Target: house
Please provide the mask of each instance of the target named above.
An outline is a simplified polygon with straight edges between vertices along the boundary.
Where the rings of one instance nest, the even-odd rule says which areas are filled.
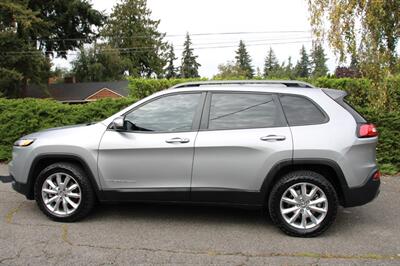
[[[105,98],[118,98],[127,97],[129,94],[128,81],[113,81],[111,82],[87,82],[77,83],[73,82],[65,83],[48,84],[46,87],[42,88],[36,85],[29,85],[26,91],[25,97],[38,98],[51,98],[64,103],[84,103]]]

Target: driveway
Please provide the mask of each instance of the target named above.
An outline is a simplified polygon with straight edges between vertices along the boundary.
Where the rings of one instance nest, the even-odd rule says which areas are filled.
[[[9,265],[56,265],[89,265],[112,264],[122,265],[143,264],[184,264],[251,265],[274,264],[283,265],[312,264],[351,264],[368,265],[385,264],[400,265],[400,177],[384,177],[380,196],[373,202],[365,206],[348,209],[340,209],[335,223],[326,233],[317,238],[307,239],[288,237],[275,228],[269,220],[265,221],[260,212],[227,208],[175,206],[140,204],[106,205],[98,206],[90,216],[82,222],[67,224],[52,222],[43,215],[33,201],[29,201],[12,190],[9,184],[0,183],[0,264]],[[0,164],[0,175],[8,173],[6,166]]]

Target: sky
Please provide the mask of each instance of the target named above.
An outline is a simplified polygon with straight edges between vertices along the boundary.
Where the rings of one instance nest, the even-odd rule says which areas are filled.
[[[308,18],[307,0],[165,0],[148,0],[148,7],[152,12],[152,19],[160,19],[159,31],[167,34],[166,40],[174,45],[177,57],[176,66],[180,65],[180,59],[185,32],[191,33],[195,55],[198,55],[198,61],[201,65],[199,72],[202,77],[211,77],[218,72],[218,65],[234,59],[238,44],[241,39],[246,43],[255,70],[258,66],[262,72],[265,58],[270,47],[273,49],[279,61],[286,61],[290,55],[294,65],[299,58],[299,50],[303,44],[309,52],[311,48],[311,42],[312,38],[311,29]],[[109,14],[118,0],[90,0],[94,8]],[[325,45],[325,49],[328,59],[327,65],[332,73],[337,63],[329,47]],[[68,60],[58,59],[54,60],[55,66],[70,68],[71,55]],[[209,35],[201,35],[204,33],[217,33]]]

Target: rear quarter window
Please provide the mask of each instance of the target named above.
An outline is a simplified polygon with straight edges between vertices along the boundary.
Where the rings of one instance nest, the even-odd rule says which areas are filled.
[[[310,100],[306,98],[301,96],[287,95],[281,95],[280,99],[287,121],[290,126],[297,126],[306,125],[321,124],[327,122],[328,118],[315,103]]]

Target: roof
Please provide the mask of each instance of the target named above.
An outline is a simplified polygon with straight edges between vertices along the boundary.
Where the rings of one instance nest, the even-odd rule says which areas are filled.
[[[310,84],[305,82],[292,80],[234,80],[230,81],[207,81],[191,82],[178,84],[166,91],[182,92],[191,91],[227,91],[225,90],[242,92],[244,91],[261,92],[280,93],[297,94],[295,93],[308,94],[312,94],[319,90],[320,92],[320,88],[317,88]],[[166,93],[162,91],[156,94],[161,94]]]
[[[257,85],[278,86],[276,87],[282,86],[286,87],[307,88],[314,88],[314,86],[308,83],[302,81],[292,80],[220,80],[222,81],[216,80],[212,80],[210,81],[205,81],[189,82],[178,84],[171,88],[172,89],[188,87],[208,86],[225,85]]]
[[[106,88],[122,96],[128,96],[129,92],[128,85],[128,81],[124,80],[125,81],[101,82],[93,82],[71,83],[65,83],[51,84],[46,88],[41,88],[36,85],[32,85],[28,86],[26,97],[39,98],[52,98],[59,101],[66,102],[79,102],[86,101],[86,99],[102,89]]]

